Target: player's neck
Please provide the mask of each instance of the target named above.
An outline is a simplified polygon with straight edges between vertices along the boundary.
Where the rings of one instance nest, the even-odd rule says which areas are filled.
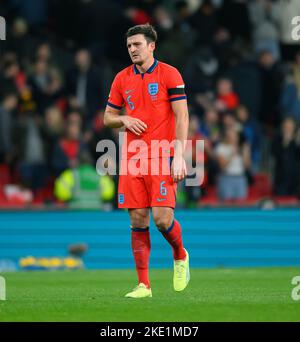
[[[147,72],[148,69],[153,65],[154,61],[155,60],[153,56],[151,58],[141,65],[136,65],[136,66],[140,73],[143,73]]]

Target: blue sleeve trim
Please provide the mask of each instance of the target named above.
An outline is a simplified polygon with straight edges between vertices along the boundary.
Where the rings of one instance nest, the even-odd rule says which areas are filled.
[[[109,102],[107,102],[107,105],[113,108],[120,110],[122,109],[122,107],[115,105]]]
[[[172,102],[179,100],[186,100],[187,98],[187,96],[180,96],[182,97],[178,97],[170,99],[169,101]]]

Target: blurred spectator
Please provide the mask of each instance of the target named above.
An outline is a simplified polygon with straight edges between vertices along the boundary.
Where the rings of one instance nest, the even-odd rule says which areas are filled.
[[[274,177],[273,181],[274,193],[279,196],[293,195],[297,195],[299,176],[297,173],[297,158],[299,158],[299,153],[297,156],[297,148],[295,138],[296,126],[295,122],[293,118],[287,118],[282,121],[280,132],[275,136],[272,145],[272,153],[274,160]]]
[[[92,165],[92,161],[88,154],[85,152],[79,155],[79,163],[76,167],[63,171],[56,180],[54,191],[56,197],[60,200],[69,203],[71,207],[88,208],[99,208],[109,210],[113,209],[111,203],[115,195],[115,184],[111,177],[107,175],[99,176],[96,171],[95,167]]]
[[[11,161],[12,154],[13,148],[13,142],[12,138],[14,121],[14,117],[13,115],[18,103],[18,98],[16,93],[7,93],[4,97],[1,103],[0,108],[0,164],[5,162],[7,163]]]
[[[13,57],[6,61],[3,67],[3,79],[1,80],[2,86],[2,90],[3,92],[8,91],[16,91],[21,92],[21,90],[25,87],[26,81],[26,77],[25,73],[21,70],[19,63],[15,57],[16,56],[10,56]]]
[[[223,0],[223,4],[219,12],[219,23],[221,27],[228,29],[231,35],[235,39],[241,39],[250,42],[251,38],[251,25],[249,11],[247,5],[247,0]]]
[[[299,125],[296,131],[295,137],[296,147],[296,171],[297,177],[296,181],[297,187],[297,195],[299,199],[300,197],[300,127]]]
[[[204,120],[201,125],[200,131],[205,137],[209,139],[209,140],[213,145],[214,146],[220,139],[220,127],[219,114],[216,109],[211,108],[206,111],[204,116]]]
[[[77,112],[73,112],[69,114],[68,119],[66,125],[66,131],[64,137],[58,140],[54,148],[53,153],[52,163],[55,174],[57,176],[66,169],[70,168],[74,168],[78,166],[79,162],[79,156],[87,150],[86,146],[82,140],[81,133],[81,115]]]
[[[145,24],[149,22],[150,24],[152,21],[152,19],[150,15],[144,9],[133,6],[129,6],[125,11],[125,15],[132,21],[133,25],[138,25]]]
[[[174,25],[174,20],[172,17],[170,12],[166,10],[166,8],[162,6],[158,6],[153,12],[153,18],[155,22],[155,26],[157,30],[158,35],[160,38],[160,44],[157,45],[156,54],[157,58],[163,61],[167,61],[172,65],[178,68],[182,68],[186,60],[186,56],[188,47],[188,40],[186,36],[186,32],[183,32],[180,28],[178,24]],[[176,48],[176,54],[172,53]]]
[[[52,54],[52,50],[49,44],[47,43],[43,43],[39,45],[36,51],[36,52],[35,56],[37,61],[42,61],[46,63],[47,65],[51,66],[52,62],[53,64],[52,58],[53,58]]]
[[[178,26],[182,32],[186,32],[189,31],[189,26],[188,22],[190,15],[189,4],[186,2],[188,1],[180,0],[175,3],[174,8],[175,13],[174,17],[176,26]]]
[[[29,23],[31,27],[38,29],[41,25],[46,23],[48,6],[48,0],[38,0],[40,1],[32,0],[8,0],[8,3],[11,9],[19,16],[25,19]]]
[[[292,67],[292,70],[295,83],[297,87],[297,91],[300,96],[300,49],[295,55],[295,57],[291,67]]]
[[[222,78],[218,80],[217,85],[217,98],[216,105],[218,109],[219,110],[224,111],[229,110],[233,110],[237,107],[239,103],[239,99],[237,94],[234,92],[232,82],[230,79],[224,78]]]
[[[57,142],[63,135],[65,127],[64,119],[62,113],[58,107],[53,106],[46,109],[44,118],[43,119],[43,123],[41,128],[45,146],[45,151],[48,169],[52,171],[52,159],[54,148]]]
[[[203,46],[210,45],[217,30],[218,25],[217,18],[217,12],[211,0],[203,0],[198,10],[190,17],[188,21],[191,26],[195,31],[197,36],[196,43]]]
[[[294,118],[300,124],[300,52],[298,52],[295,57],[295,61],[294,62],[289,70],[286,75],[284,84],[282,88],[280,100],[281,109],[283,116],[290,116]]]
[[[92,63],[90,53],[86,50],[80,50],[76,53],[75,60],[75,68],[73,69],[67,74],[66,85],[67,94],[72,108],[79,108],[85,111],[84,125],[89,127],[92,125],[92,121],[97,111],[101,106],[101,101],[103,98],[103,93],[101,87],[101,75],[99,71]]]
[[[205,150],[205,179],[202,188],[204,188],[208,185],[214,185],[216,181],[216,177],[218,170],[218,166],[215,159],[213,150],[216,145],[220,142],[221,136],[221,125],[220,118],[219,114],[216,109],[212,108],[206,110],[203,121],[201,123],[199,130],[205,142],[204,148]]]
[[[259,118],[262,123],[273,127],[277,125],[279,121],[279,104],[281,81],[281,72],[271,52],[267,50],[261,52],[258,62],[258,68],[260,73],[261,89],[261,100],[260,113]]]
[[[28,33],[29,29],[27,22],[22,18],[16,18],[13,22],[11,31],[9,31],[9,35],[7,41],[7,47],[8,51],[14,52],[20,59],[23,66],[27,66],[29,64],[29,60],[32,54],[32,50],[31,41]]]
[[[62,95],[62,80],[59,73],[56,69],[50,67],[47,60],[48,58],[46,55],[41,58],[36,60],[33,68],[33,72],[28,81],[28,82],[31,87],[33,94],[34,99],[37,104],[38,113],[42,114],[46,108],[54,104],[55,101],[59,99]]]
[[[260,152],[259,154],[260,146],[260,140],[258,128],[256,122],[250,118],[249,112],[246,106],[242,105],[239,105],[236,110],[236,115],[239,125],[239,130],[242,134],[247,143],[250,145],[251,150],[251,154],[252,168],[258,171],[259,164]]]
[[[185,153],[185,157],[187,161],[187,171],[188,175],[187,178],[194,178],[196,175],[201,174],[202,169],[204,169],[204,164],[206,167],[206,158],[201,151],[196,151],[196,143],[200,140],[204,140],[204,136],[200,132],[200,123],[198,117],[194,115],[190,115],[190,122],[188,134],[188,140],[192,144],[188,144]],[[184,200],[186,205],[184,206],[193,207],[201,197],[201,193],[200,180],[199,181],[199,186],[186,186],[185,188],[182,183],[180,188],[181,192],[184,192],[185,196]],[[205,141],[204,148],[208,151],[210,151],[210,145],[209,141]],[[199,171],[194,171],[196,167]],[[181,194],[182,198],[184,196]],[[191,173],[194,172],[194,174]]]
[[[260,52],[264,50],[267,50],[271,52],[275,60],[278,60],[280,57],[279,40],[279,9],[278,5],[275,1],[267,0],[256,0],[249,3],[249,10],[251,21],[253,25],[253,41],[254,47],[257,52]]]
[[[221,118],[222,131],[224,132],[228,129],[232,129],[236,131],[237,132],[239,132],[239,125],[236,117],[233,112],[229,111],[225,111],[227,112],[222,113]]]
[[[240,141],[238,132],[232,128],[228,128],[225,132],[223,141],[219,144],[217,146],[215,150],[216,157],[220,168],[220,172],[218,177],[217,186],[218,196],[220,200],[239,200],[246,199],[248,190],[247,179],[245,175],[246,171],[251,166],[250,151],[249,145],[245,143],[241,144]]]
[[[19,112],[21,113],[36,112],[37,108],[37,105],[34,98],[33,97],[33,93],[31,88],[26,84],[23,84],[25,85],[21,88],[19,96]]]
[[[95,161],[99,158],[99,156],[97,152],[95,147],[96,147],[98,142],[106,139],[109,140],[113,141],[115,143],[117,155],[118,153],[118,147],[119,141],[118,130],[112,130],[106,126],[105,126],[103,121],[104,117],[104,108],[97,113],[97,114],[93,122],[92,131],[90,132],[92,132],[91,136],[87,136],[87,134],[85,134],[85,142],[89,144],[89,147],[91,155],[93,156]]]
[[[257,120],[261,109],[261,103],[262,81],[261,72],[254,60],[254,56],[249,55],[243,56],[241,52],[237,49],[237,50],[232,52],[226,59],[230,66],[223,65],[224,71],[221,72],[233,81],[234,87],[235,92],[238,93],[239,101],[248,107],[252,117],[253,115]]]
[[[19,117],[14,130],[14,142],[16,149],[19,170],[21,182],[24,186],[33,190],[34,191],[44,186],[45,185],[49,175],[49,171],[47,168],[47,164],[45,151],[45,147],[41,132],[41,119],[34,113],[26,112],[19,116]]]
[[[193,51],[185,62],[183,68],[183,72],[184,78],[188,86],[189,91],[193,94],[203,94],[207,92],[211,92],[214,87],[215,77],[219,67],[218,60],[210,48],[201,48],[195,49]]]

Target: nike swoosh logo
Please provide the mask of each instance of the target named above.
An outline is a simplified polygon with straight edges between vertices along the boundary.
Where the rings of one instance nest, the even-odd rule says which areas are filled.
[[[165,198],[157,198],[157,201],[160,202],[165,201],[167,199]]]
[[[125,94],[128,94],[133,91],[132,89],[130,90],[125,91]]]

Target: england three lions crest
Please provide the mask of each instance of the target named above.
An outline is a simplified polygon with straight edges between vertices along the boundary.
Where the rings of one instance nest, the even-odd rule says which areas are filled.
[[[148,93],[152,96],[158,95],[157,94],[159,90],[159,88],[158,83],[149,83],[148,86]]]

